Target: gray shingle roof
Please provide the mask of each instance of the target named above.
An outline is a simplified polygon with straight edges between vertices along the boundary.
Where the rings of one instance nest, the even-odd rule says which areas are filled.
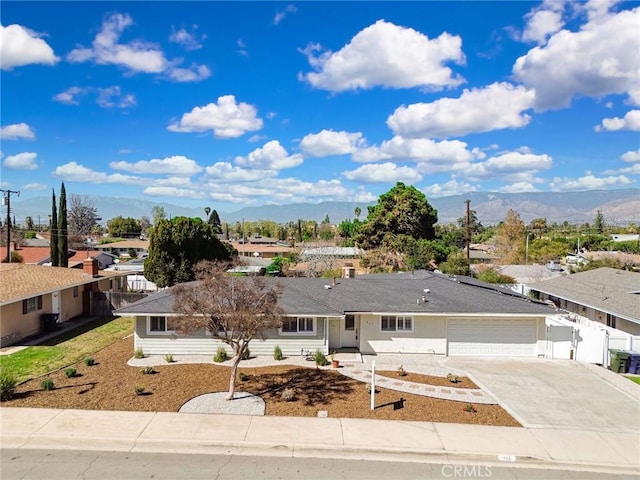
[[[604,267],[535,283],[529,286],[534,290],[583,305],[636,322],[640,322],[640,293],[631,293],[640,291],[640,273],[631,272]]]
[[[474,280],[472,284],[466,283],[466,277],[454,278],[445,275],[421,271],[412,273],[365,275],[350,279],[338,279],[334,286],[331,279],[315,278],[273,278],[268,280],[281,283],[284,289],[279,303],[288,313],[301,315],[336,316],[351,312],[394,313],[464,313],[531,314],[543,315],[553,313],[550,307],[508,290]],[[117,311],[118,315],[152,314],[165,314],[173,312],[173,299],[170,289],[155,294]]]

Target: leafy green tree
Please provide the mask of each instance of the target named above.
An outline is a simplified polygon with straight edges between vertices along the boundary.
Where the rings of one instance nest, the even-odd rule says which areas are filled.
[[[59,230],[58,235],[58,248],[59,266],[64,267],[68,267],[68,236],[67,213],[67,208],[66,191],[64,182],[62,182],[60,193],[60,200],[59,198],[60,205],[58,215],[59,215],[58,226]]]
[[[217,239],[215,232],[211,225],[196,218],[176,217],[171,220],[161,220],[154,228],[151,234],[149,248],[149,255],[144,264],[145,277],[162,288],[176,284],[193,280],[195,276],[193,266],[201,260],[218,260],[227,261],[231,259],[231,254],[224,244]]]
[[[356,206],[354,212],[357,220],[359,217],[361,213],[361,208],[358,206]]]
[[[606,225],[604,216],[601,210],[597,210],[596,216],[594,220],[594,228],[597,233],[601,235],[605,233],[605,231]]]
[[[52,203],[50,233],[50,261],[52,266],[59,266],[59,257],[58,250],[59,252],[58,235],[58,220],[55,191],[56,190],[52,189]]]
[[[139,220],[129,217],[118,216],[111,219],[107,222],[107,226],[110,237],[136,236],[139,236],[142,231],[141,225]]]
[[[444,273],[452,275],[469,275],[469,265],[466,257],[466,253],[460,250],[456,250],[448,255],[447,260],[439,265],[439,269]]]
[[[429,203],[425,195],[413,186],[405,186],[402,182],[398,182],[390,191],[380,196],[376,205],[368,207],[368,214],[366,223],[361,228],[357,238],[358,245],[368,249],[382,246],[387,236],[396,237],[402,235],[407,235],[416,239],[433,239],[435,235],[434,225],[437,221],[437,212]]]
[[[484,268],[477,274],[477,278],[482,281],[489,283],[498,284],[516,284],[517,280],[511,276],[503,274],[499,272],[493,268]]]
[[[35,229],[33,219],[31,216],[27,216],[25,219],[25,229],[31,231]]]
[[[497,251],[503,263],[508,264],[517,264],[523,262],[525,255],[525,226],[518,213],[511,209],[507,213],[504,221],[499,224],[496,234],[495,239],[497,247]]]
[[[207,220],[210,225],[214,228],[216,234],[222,234],[222,225],[221,220],[217,211],[214,209],[209,215]]]
[[[157,205],[152,208],[151,212],[151,216],[153,221],[154,226],[160,221],[166,219],[167,215],[163,207]]]

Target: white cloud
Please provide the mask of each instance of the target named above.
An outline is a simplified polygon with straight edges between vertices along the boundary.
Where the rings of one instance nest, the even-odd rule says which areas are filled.
[[[622,186],[631,184],[635,181],[623,175],[602,177],[597,177],[591,174],[586,175],[578,178],[559,177],[555,177],[549,185],[553,191],[580,190],[592,190],[606,188],[616,186]]]
[[[344,131],[325,130],[325,129],[316,134],[308,134],[300,141],[300,149],[305,155],[313,157],[323,157],[337,155],[344,155],[356,152],[358,148],[364,145],[366,141],[360,132],[355,133],[351,133]]]
[[[111,169],[126,171],[130,173],[141,174],[171,174],[181,176],[191,176],[202,171],[204,169],[198,165],[197,162],[184,156],[178,155],[160,159],[154,159],[147,161],[140,161],[133,163],[124,161],[112,162],[109,165]]]
[[[234,95],[219,96],[217,103],[211,103],[202,107],[194,107],[191,112],[184,114],[179,122],[175,122],[169,125],[168,130],[175,132],[202,132],[213,130],[215,138],[238,138],[247,132],[260,130],[263,126],[263,120],[257,117],[257,111],[254,106],[243,102],[237,104]]]
[[[0,139],[3,140],[35,140],[35,133],[28,124],[24,123],[17,124],[13,124],[0,127]]]
[[[533,48],[525,55],[517,59],[513,68],[514,77],[526,86],[536,90],[536,109],[541,110],[568,107],[573,97],[577,95],[600,97],[610,94],[628,94],[633,90],[637,90],[640,79],[640,55],[638,55],[638,26],[640,22],[640,7],[615,14],[601,15],[587,23],[577,32],[562,30],[551,37],[546,46]]]
[[[278,170],[295,167],[303,163],[303,159],[302,155],[298,154],[289,155],[287,151],[282,147],[278,141],[274,140],[266,143],[263,147],[255,149],[246,157],[235,157],[235,163],[241,166],[252,168],[271,170]]]
[[[640,131],[640,110],[632,110],[627,112],[623,118],[616,117],[603,119],[601,125],[595,126],[595,131],[599,132],[606,131],[614,131],[623,130]]]
[[[357,33],[346,46],[337,52],[325,51],[318,45],[311,44],[303,51],[315,72],[300,75],[300,80],[305,80],[317,88],[338,92],[347,90],[368,89],[378,86],[393,88],[423,87],[435,90],[459,85],[464,81],[444,64],[450,62],[463,65],[466,60],[461,48],[462,42],[461,37],[445,32],[435,39],[431,39],[414,29],[398,26],[380,19],[374,24]]]
[[[408,139],[396,136],[389,140],[385,141],[379,146],[368,147],[357,151],[353,156],[353,161],[364,163],[376,162],[381,160],[400,161],[412,161],[419,164],[421,173],[433,172],[439,170],[449,170],[453,165],[463,162],[468,162],[479,155],[467,149],[467,144],[458,140],[450,141],[446,140],[438,142],[428,139]]]
[[[218,162],[213,165],[205,167],[206,176],[210,179],[211,182],[247,182],[263,180],[278,175],[276,170],[245,169],[234,166],[228,162]]]
[[[165,186],[149,186],[143,190],[143,194],[151,196],[173,197],[201,199],[206,198],[206,194],[200,190],[194,189],[181,188]]]
[[[146,181],[139,177],[117,174],[109,174],[102,172],[98,172],[73,161],[56,167],[53,172],[53,175],[66,181],[70,181],[92,183],[107,183],[133,185],[143,185]]]
[[[188,69],[177,67],[183,59],[168,60],[159,46],[153,43],[140,40],[134,40],[127,43],[118,43],[124,30],[134,24],[132,17],[127,14],[114,13],[103,21],[102,28],[93,40],[92,49],[80,46],[70,52],[67,56],[67,61],[77,63],[91,61],[104,65],[115,65],[124,68],[133,73],[163,74],[169,79],[180,82],[199,81],[211,75],[206,66],[194,65]]]
[[[42,184],[38,183],[30,183],[23,185],[20,190],[31,191],[40,191],[44,190],[48,188],[47,185]]]
[[[459,172],[470,178],[478,179],[483,178],[494,178],[498,177],[517,180],[530,179],[532,173],[551,168],[553,162],[551,156],[544,154],[539,155],[529,152],[527,148],[522,151],[507,152],[490,158],[486,161],[472,164]]]
[[[79,101],[78,98],[79,96],[87,94],[88,89],[75,86],[71,87],[65,91],[58,94],[53,97],[53,100],[62,103],[72,105],[79,105]]]
[[[116,107],[119,108],[128,108],[136,104],[136,97],[132,94],[126,94],[122,95],[119,85],[106,88],[97,88],[98,94],[97,102],[101,107],[108,108]]]
[[[3,70],[12,70],[12,68],[33,64],[55,65],[60,59],[55,55],[53,49],[44,41],[39,37],[43,36],[20,25],[14,24],[6,27],[0,25],[0,68]]]
[[[620,158],[625,162],[631,163],[636,162],[640,162],[640,147],[638,150],[634,151],[629,151],[622,154]]]
[[[37,157],[37,153],[31,152],[24,152],[14,155],[10,155],[4,158],[3,163],[4,168],[10,169],[25,170],[35,170],[39,167],[36,162]]]
[[[515,183],[501,187],[497,191],[505,193],[515,193],[532,192],[536,192],[539,190],[529,182],[515,182]]]
[[[605,175],[616,175],[623,174],[636,175],[640,175],[640,163],[636,163],[628,167],[625,167],[618,169],[607,170],[602,173]]]
[[[477,190],[476,186],[467,183],[459,182],[453,179],[443,184],[435,184],[421,189],[428,197],[437,197],[457,195],[472,192]]]
[[[562,14],[564,3],[561,1],[553,0],[544,2],[541,6],[528,13],[525,17],[527,23],[522,35],[521,40],[527,42],[534,42],[540,44],[546,43],[548,37],[560,31],[564,25]]]
[[[387,119],[387,124],[396,135],[414,138],[418,137],[425,138],[431,137],[444,138],[491,131],[508,128],[518,128],[528,125],[531,116],[522,113],[534,106],[535,92],[520,86],[504,83],[495,83],[480,89],[465,89],[458,99],[442,98],[431,103],[419,103],[400,107]]]
[[[273,22],[274,25],[278,25],[281,21],[285,19],[289,13],[295,13],[297,12],[297,8],[292,4],[286,6],[284,10],[281,11],[277,11],[274,17]]]
[[[399,181],[411,183],[422,180],[422,176],[413,168],[406,166],[400,166],[391,162],[387,162],[380,164],[366,164],[354,170],[341,172],[344,177],[351,181],[366,183],[384,183],[391,184]]]
[[[169,41],[178,44],[184,48],[189,51],[196,50],[202,48],[202,44],[199,40],[206,38],[206,34],[199,38],[195,30],[197,30],[197,25],[193,25],[193,32],[189,32],[187,29],[183,28],[176,30],[175,27],[172,27],[172,32],[169,38]]]

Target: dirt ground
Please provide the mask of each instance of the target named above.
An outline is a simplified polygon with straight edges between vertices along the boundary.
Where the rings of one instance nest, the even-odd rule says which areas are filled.
[[[63,369],[49,374],[56,387],[50,391],[41,390],[42,377],[20,384],[13,399],[2,404],[9,407],[24,407],[176,412],[187,401],[202,394],[229,390],[229,368],[220,365],[175,363],[154,367],[155,374],[143,374],[140,368],[128,366],[126,362],[133,356],[133,341],[131,337],[117,342],[94,355],[95,366],[87,366],[82,363],[75,364],[77,377],[67,378]],[[325,410],[330,417],[368,418],[509,426],[521,425],[498,405],[474,405],[477,411],[473,413],[464,411],[465,403],[430,398],[379,388],[376,397],[376,410],[370,410],[370,396],[364,384],[333,371],[283,365],[271,367],[242,368],[241,363],[239,371],[246,375],[246,379],[237,381],[236,390],[260,395],[266,401],[266,415],[289,416],[317,416],[318,411]],[[287,402],[280,398],[283,388],[293,388],[296,394],[295,400]],[[135,395],[135,385],[145,386],[145,395]],[[445,379],[440,379],[446,387],[454,385]],[[409,376],[402,380],[419,381]]]
[[[377,375],[393,378],[404,381],[425,384],[437,386],[457,388],[474,389],[480,388],[472,381],[469,378],[460,376],[457,383],[454,383],[444,377],[440,377],[414,373],[407,371],[405,376],[400,376],[397,371],[376,371]]]

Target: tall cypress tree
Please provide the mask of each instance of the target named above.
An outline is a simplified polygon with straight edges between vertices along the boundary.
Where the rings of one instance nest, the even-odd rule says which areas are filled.
[[[52,204],[50,232],[50,261],[52,266],[59,266],[58,241],[57,211],[56,202],[55,190],[52,188]]]
[[[64,267],[68,267],[68,242],[67,211],[66,192],[64,182],[62,182],[60,196],[59,219],[58,224],[59,228],[58,239],[58,244],[59,266]]]

